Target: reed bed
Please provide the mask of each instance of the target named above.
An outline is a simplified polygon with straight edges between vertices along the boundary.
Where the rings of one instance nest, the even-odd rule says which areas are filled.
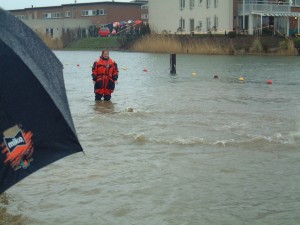
[[[298,55],[292,40],[288,39],[284,39],[271,47],[270,42],[268,38],[255,37],[251,36],[238,38],[218,37],[196,37],[176,35],[165,35],[152,34],[143,37],[134,42],[129,50],[140,52],[163,53],[185,53],[192,54],[215,55],[249,54],[260,54],[283,55]]]
[[[132,43],[128,50],[139,52],[160,53],[177,53],[211,55],[240,55],[247,54],[292,56],[298,55],[294,42],[292,39],[281,37],[281,38],[261,36],[245,36],[230,38],[227,36],[201,36],[158,34],[151,34],[139,38]],[[111,38],[106,39],[92,38],[85,38],[87,39],[82,39],[79,49],[96,49],[103,45],[118,48],[116,44],[112,45]],[[36,32],[37,34],[45,43],[50,49],[56,50],[65,48],[64,41],[59,38],[51,38],[49,35]],[[100,45],[100,40],[102,44]]]
[[[182,45],[176,36],[153,35],[147,35],[135,41],[131,47],[131,50],[136,51],[142,52],[161,53],[173,52],[174,53],[181,53],[182,51]]]
[[[149,35],[139,39],[139,40],[135,41],[130,50],[141,52],[162,53],[180,53],[203,54],[225,54],[230,52],[230,46],[225,46],[221,44],[217,44],[208,39],[196,40],[198,39],[188,39],[181,37],[173,35]]]
[[[50,36],[46,34],[42,34],[41,32],[36,31],[36,33],[49,48],[55,50],[62,49],[63,47],[63,41],[59,38],[53,38]]]
[[[287,39],[286,40],[279,43],[279,45],[280,47],[278,52],[277,53],[278,55],[282,55],[285,56],[283,55],[292,56],[297,55],[298,53],[295,47],[293,40]]]

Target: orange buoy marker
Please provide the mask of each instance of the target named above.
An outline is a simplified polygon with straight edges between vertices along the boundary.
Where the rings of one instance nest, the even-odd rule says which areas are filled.
[[[240,77],[239,80],[240,81],[244,81],[245,80],[244,77]]]
[[[148,71],[146,68],[142,70],[145,72],[149,72]]]
[[[272,84],[273,83],[272,80],[267,80],[267,84]]]

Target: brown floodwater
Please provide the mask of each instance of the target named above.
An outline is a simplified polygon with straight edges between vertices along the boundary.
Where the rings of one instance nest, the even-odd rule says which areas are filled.
[[[130,225],[134,224],[157,225],[228,224],[235,225],[270,224],[275,225],[300,223],[299,211],[300,207],[300,111],[299,102],[300,94],[299,57],[219,56],[177,55],[177,75],[169,75],[169,55],[141,53],[111,52],[111,56],[118,63],[120,74],[111,102],[95,102],[91,77],[91,65],[99,56],[100,52],[86,51],[56,51],[55,53],[63,64],[66,89],[75,126],[85,154],[79,153],[60,160],[40,170],[17,184],[0,197],[0,224],[49,224]],[[268,85],[266,81],[272,79],[273,85]],[[216,74],[220,79],[213,79]]]

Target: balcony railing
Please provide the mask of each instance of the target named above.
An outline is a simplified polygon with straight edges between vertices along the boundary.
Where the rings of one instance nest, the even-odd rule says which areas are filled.
[[[270,2],[262,1],[250,1],[245,0],[245,14],[249,14],[253,12],[257,12],[272,13],[282,13],[291,12],[291,5],[288,3],[282,3],[279,1],[268,1]],[[239,15],[243,15],[243,4],[241,1],[238,7],[238,11]]]

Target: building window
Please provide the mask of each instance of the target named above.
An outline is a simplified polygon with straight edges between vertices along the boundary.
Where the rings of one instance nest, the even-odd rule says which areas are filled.
[[[100,10],[96,10],[96,15],[106,15],[106,10],[104,9],[98,9]]]
[[[185,18],[184,20],[181,16],[179,23],[179,26],[178,31],[182,32],[183,31],[185,30]]]
[[[293,0],[292,5],[295,6],[300,6],[300,0]]]
[[[65,17],[71,17],[71,11],[66,11],[65,13]]]
[[[211,28],[210,30],[211,26],[211,21],[209,17],[208,18],[207,16],[206,21],[207,32],[211,31]]]
[[[144,5],[143,6],[142,4],[141,9],[143,9],[147,10],[148,8],[148,6]]]
[[[53,28],[46,28],[46,34],[53,38]]]
[[[142,14],[141,17],[141,19],[148,19],[148,14]]]
[[[218,6],[218,0],[214,0],[214,7],[217,8]]]
[[[206,7],[207,9],[211,7],[211,0],[206,0]]]
[[[61,18],[62,17],[62,13],[58,12],[54,13],[43,13],[43,18],[45,19],[49,19],[53,18],[54,19]]]
[[[185,7],[185,0],[179,0],[180,8],[180,10],[183,10]]]
[[[46,19],[52,18],[52,14],[50,13],[43,13],[43,18]]]
[[[194,32],[195,29],[194,24],[194,19],[190,19],[190,31],[191,33]]]
[[[101,9],[97,10],[82,10],[81,12],[81,16],[94,16],[101,15],[99,16],[105,15],[107,14],[105,9]]]
[[[51,18],[61,18],[61,16],[62,18],[61,13],[57,12],[55,13],[51,13]]]
[[[216,14],[214,17],[214,22],[213,31],[217,31],[218,29],[218,18]]]
[[[198,21],[198,26],[196,28],[197,33],[198,32],[202,32],[203,28],[203,24],[202,21]]]
[[[95,16],[96,14],[96,10],[82,10],[81,12],[81,16]]]
[[[26,19],[25,18],[25,16],[23,15],[16,15],[16,18],[20,20]]]
[[[195,0],[190,0],[190,9],[193,9],[195,5]]]

